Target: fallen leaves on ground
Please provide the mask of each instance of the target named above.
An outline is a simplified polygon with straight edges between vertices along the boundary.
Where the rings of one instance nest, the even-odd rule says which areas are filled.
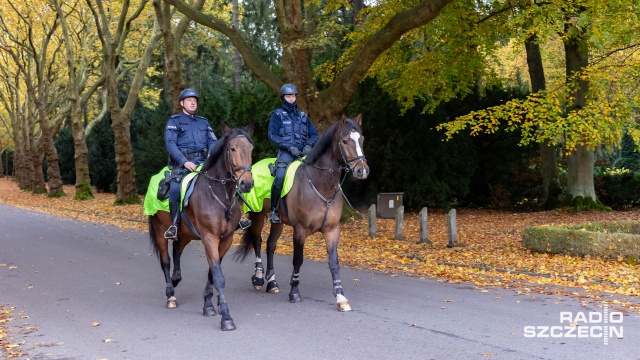
[[[448,248],[446,211],[438,209],[428,209],[428,231],[431,244],[419,243],[419,213],[406,212],[403,227],[403,240],[394,240],[395,219],[376,219],[377,234],[375,238],[368,237],[368,220],[366,216],[342,225],[339,252],[341,265],[388,274],[435,278],[450,283],[472,282],[479,288],[490,287],[515,288],[519,294],[541,293],[571,296],[592,302],[607,303],[620,310],[640,311],[640,286],[638,268],[622,261],[536,253],[524,249],[521,243],[522,230],[529,226],[583,224],[592,222],[640,219],[640,209],[608,212],[571,212],[567,211],[521,212],[457,208],[458,242],[464,246]],[[147,221],[142,212],[142,205],[113,206],[115,194],[95,193],[96,199],[81,201],[72,201],[76,189],[72,186],[64,186],[67,195],[61,198],[49,198],[45,195],[36,195],[19,190],[16,183],[7,178],[0,178],[0,202],[23,208],[81,220],[103,223],[143,232],[147,231]],[[304,258],[323,261],[327,258],[325,243],[320,234],[314,234],[307,239]],[[279,254],[293,254],[291,227],[286,227],[276,249]],[[269,226],[264,229],[263,239],[267,237]],[[235,242],[239,244],[240,236],[236,235]]]

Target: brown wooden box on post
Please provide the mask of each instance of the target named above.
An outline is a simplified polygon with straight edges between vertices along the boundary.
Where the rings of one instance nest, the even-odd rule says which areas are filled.
[[[394,193],[377,193],[376,216],[379,218],[395,218],[396,213],[397,209],[403,206],[403,192],[398,192]]]

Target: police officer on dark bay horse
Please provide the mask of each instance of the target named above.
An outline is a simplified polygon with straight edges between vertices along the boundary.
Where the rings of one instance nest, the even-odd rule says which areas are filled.
[[[275,177],[271,191],[271,200],[270,219],[271,223],[282,223],[278,212],[278,207],[287,167],[293,160],[310,153],[311,149],[318,139],[318,135],[317,131],[306,113],[298,110],[297,106],[296,97],[298,93],[296,86],[292,84],[284,84],[280,90],[280,97],[283,104],[281,108],[274,110],[271,114],[268,129],[268,137],[271,143],[275,145],[278,149],[275,170]]]
[[[217,139],[207,119],[196,114],[199,96],[195,90],[188,88],[182,91],[179,96],[179,100],[183,112],[170,117],[167,123],[165,131],[165,143],[169,156],[169,166],[172,171],[169,193],[169,205],[172,224],[163,236],[168,239],[176,239],[178,231],[180,208],[180,183],[184,175],[194,170],[205,160]]]

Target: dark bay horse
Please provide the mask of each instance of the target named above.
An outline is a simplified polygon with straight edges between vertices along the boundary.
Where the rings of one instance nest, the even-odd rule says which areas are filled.
[[[293,271],[290,281],[291,288],[288,299],[292,302],[302,301],[298,288],[300,280],[299,275],[304,256],[303,251],[306,238],[316,232],[320,232],[325,240],[329,266],[333,281],[333,291],[339,311],[350,311],[351,307],[344,294],[340,279],[338,253],[337,249],[340,235],[340,218],[342,213],[343,201],[340,186],[349,171],[355,179],[366,179],[370,171],[363,152],[362,118],[359,114],[354,120],[344,116],[324,132],[312,151],[296,171],[295,178],[291,190],[280,202],[279,210],[283,224],[272,224],[266,245],[267,259],[267,272],[264,278],[261,256],[262,230],[269,207],[269,199],[264,200],[262,211],[248,213],[252,224],[243,234],[242,243],[236,252],[236,258],[244,260],[252,248],[256,256],[255,273],[252,279],[255,288],[260,289],[267,278],[267,291],[272,293],[279,292],[275,277],[273,262],[277,239],[282,235],[284,223],[293,227]]]
[[[170,214],[165,211],[160,211],[155,215],[149,217],[150,241],[159,260],[164,274],[166,285],[167,308],[177,307],[174,288],[181,281],[180,258],[185,246],[193,240],[200,238],[204,247],[208,262],[207,281],[204,292],[204,305],[203,312],[205,316],[216,316],[216,311],[212,299],[214,286],[218,294],[218,305],[221,316],[221,330],[234,330],[235,326],[229,312],[224,293],[225,281],[221,267],[221,261],[232,244],[234,232],[237,228],[242,214],[240,205],[236,197],[236,192],[249,192],[254,184],[251,171],[253,143],[250,134],[254,128],[252,122],[244,129],[232,129],[223,123],[223,137],[219,139],[205,161],[195,181],[193,192],[182,212],[182,220],[178,232],[178,239],[174,241],[172,250],[174,263],[173,275],[169,275],[171,261],[168,248],[168,240],[163,236],[164,232],[171,224]],[[186,216],[192,224],[196,234],[187,226]]]

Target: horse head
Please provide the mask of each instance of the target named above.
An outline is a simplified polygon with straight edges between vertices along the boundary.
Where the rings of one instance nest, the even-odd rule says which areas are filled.
[[[224,136],[228,138],[227,142],[225,158],[225,165],[227,169],[236,183],[240,192],[248,192],[253,188],[254,183],[251,171],[252,159],[252,152],[254,145],[251,135],[253,130],[253,121],[243,129],[233,129],[223,123],[222,126]]]
[[[363,150],[364,137],[362,134],[362,115],[360,114],[353,119],[348,119],[344,114],[341,120],[337,133],[338,139],[337,139],[341,155],[345,165],[349,168],[354,178],[359,179],[366,179],[369,173],[369,168]]]

